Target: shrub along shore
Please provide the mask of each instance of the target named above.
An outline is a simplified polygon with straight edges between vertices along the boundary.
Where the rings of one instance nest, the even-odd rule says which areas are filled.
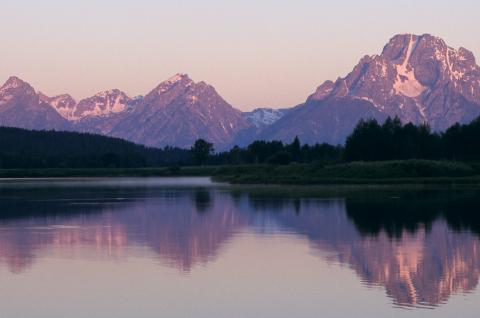
[[[480,173],[470,165],[464,163],[443,161],[413,160],[404,161],[360,162],[328,165],[310,164],[297,164],[286,166],[253,166],[223,167],[216,170],[213,176],[214,180],[243,184],[296,184],[300,185],[321,184],[476,184],[480,184]]]

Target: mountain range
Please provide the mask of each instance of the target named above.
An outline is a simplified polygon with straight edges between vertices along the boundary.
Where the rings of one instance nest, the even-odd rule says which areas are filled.
[[[474,55],[465,48],[453,49],[441,39],[427,34],[423,35],[402,34],[394,36],[379,55],[364,56],[347,76],[323,83],[301,104],[289,109],[260,108],[250,112],[240,112],[223,99],[212,86],[204,82],[194,82],[187,74],[178,74],[161,83],[146,95],[132,98],[118,89],[103,91],[77,102],[68,94],[50,97],[38,92],[29,84],[16,77],[10,77],[0,89],[0,125],[41,130],[47,129],[89,132],[118,137],[141,144],[154,147],[175,146],[189,148],[197,138],[203,138],[215,144],[216,149],[223,150],[236,144],[245,145],[256,139],[292,141],[297,135],[303,143],[343,143],[360,119],[374,118],[380,121],[397,115],[404,123],[411,122],[415,124],[426,123],[435,131],[442,131],[456,123],[467,123],[480,115],[480,68],[476,63]]]

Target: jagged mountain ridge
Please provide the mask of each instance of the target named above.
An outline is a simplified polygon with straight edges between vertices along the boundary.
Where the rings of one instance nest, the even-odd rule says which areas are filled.
[[[117,89],[113,89],[100,92],[91,97],[86,98],[81,100],[77,103],[68,93],[53,97],[49,97],[39,92],[43,101],[55,109],[61,115],[66,119],[70,121],[76,121],[88,118],[100,116],[107,116],[116,113],[124,112],[134,100],[125,93]]]
[[[230,146],[237,134],[243,130],[248,129],[250,125],[239,110],[235,109],[222,98],[213,87],[203,82],[194,82],[185,74],[178,74],[159,85],[143,98],[143,102],[136,106],[129,115],[122,118],[112,130],[110,135],[150,146],[161,147],[171,145],[182,147],[190,147],[199,138],[204,138],[215,144],[218,149],[224,149]]]
[[[242,130],[249,129],[251,125],[239,110],[235,109],[220,96],[213,87],[203,82],[195,82],[185,74],[178,74],[161,83],[147,95],[130,98],[123,92],[117,89],[108,90],[77,102],[68,94],[50,97],[36,91],[27,83],[13,76],[2,88],[0,98],[0,124],[6,126],[36,129],[50,129],[88,132],[123,138],[127,140],[153,147],[175,146],[189,148],[197,138],[203,138],[212,142],[221,150],[231,146],[236,135]]]
[[[169,145],[189,148],[198,137],[214,142],[218,151],[237,144],[245,145],[256,139],[291,141],[298,135],[303,143],[327,142],[333,144],[343,143],[360,119],[375,118],[382,122],[387,116],[398,116],[404,123],[411,122],[417,124],[426,122],[436,131],[444,130],[457,122],[466,123],[480,115],[480,68],[471,52],[463,48],[455,49],[450,47],[441,39],[427,34],[419,36],[407,34],[393,36],[380,55],[364,56],[348,75],[335,81],[325,81],[304,103],[287,110],[259,109],[250,112],[242,113],[231,106],[209,85],[203,82],[196,83],[185,74],[179,74],[161,83],[147,95],[134,98],[117,89],[108,90],[77,102],[68,94],[51,97],[38,93],[28,84],[15,77],[10,78],[0,89],[0,125],[34,129],[68,130],[97,133],[118,137],[150,146],[161,147]]]
[[[342,143],[360,119],[373,118],[382,120],[388,116],[397,116],[405,123],[428,123],[434,131],[444,130],[457,122],[466,123],[480,115],[480,70],[472,53],[463,48],[457,50],[450,47],[441,39],[427,34],[420,36],[408,34],[394,36],[384,48],[381,55],[365,56],[345,78],[339,78],[335,82],[327,81],[318,87],[305,103],[260,133],[258,138],[290,141],[297,135],[302,136],[305,142],[317,142]]]

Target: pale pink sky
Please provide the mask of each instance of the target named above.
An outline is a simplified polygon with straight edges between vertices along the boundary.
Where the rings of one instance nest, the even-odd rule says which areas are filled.
[[[396,33],[430,33],[444,38],[450,46],[464,46],[480,56],[480,42],[476,33],[480,26],[478,15],[480,4],[477,0],[440,1],[427,0],[423,1],[405,0],[401,2],[370,0],[319,1],[307,0],[288,1],[276,0],[252,1],[189,0],[167,1],[141,0],[85,0],[81,1],[57,0],[3,0],[0,15],[0,83],[12,75],[16,75],[31,83],[36,89],[50,95],[68,92],[78,99],[92,95],[103,89],[118,88],[133,96],[146,93],[159,83],[176,73],[187,73],[196,81],[205,81],[215,86],[221,95],[235,107],[246,110],[256,107],[286,107],[301,103],[324,80],[335,79],[348,73],[363,55],[379,53],[388,40]]]

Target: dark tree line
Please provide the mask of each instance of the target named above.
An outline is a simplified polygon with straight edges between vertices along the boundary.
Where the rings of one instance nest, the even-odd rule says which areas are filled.
[[[462,125],[456,124],[443,133],[435,133],[431,131],[429,126],[425,124],[417,126],[410,123],[403,125],[398,118],[393,119],[389,118],[381,125],[374,119],[360,122],[352,133],[347,139],[344,152],[344,160],[349,161],[371,161],[415,159],[453,160],[464,161],[473,161],[480,160],[480,117],[469,124]]]
[[[236,146],[229,151],[217,154],[210,159],[211,163],[218,164],[234,165],[241,164],[288,164],[292,162],[300,162],[304,163],[311,162],[339,162],[342,158],[343,148],[340,146],[334,146],[327,144],[301,145],[300,141],[297,136],[291,144],[286,144],[280,141],[266,141],[262,140],[256,141],[244,148]]]
[[[16,128],[0,127],[0,168],[6,169],[13,168],[128,168],[174,166],[198,165],[269,164],[288,164],[292,162],[310,162],[314,161],[335,162],[342,160],[343,147],[324,144],[312,145],[302,145],[297,137],[292,143],[287,144],[277,141],[256,141],[244,148],[236,146],[229,151],[214,153],[214,149],[212,144],[202,139],[197,140],[191,149],[183,149],[172,147],[166,147],[162,149],[151,148],[129,142],[121,139],[85,133],[48,131],[34,131]]]
[[[480,117],[468,124],[456,124],[443,133],[432,132],[429,126],[425,124],[417,126],[411,123],[404,124],[397,118],[388,118],[382,125],[374,119],[360,121],[352,133],[347,139],[345,146],[333,146],[328,144],[302,145],[297,137],[291,144],[285,144],[279,141],[256,141],[245,148],[234,147],[229,151],[212,156],[209,161],[212,164],[287,164],[291,162],[300,162],[307,163],[311,162],[332,163],[344,161],[377,161],[414,159],[480,161]]]
[[[345,161],[371,161],[417,159],[472,161],[480,161],[480,118],[466,125],[456,124],[443,133],[433,133],[427,124],[416,126],[410,123],[403,125],[398,118],[388,118],[382,125],[375,120],[360,121],[352,133],[347,139],[345,146],[334,146],[327,144],[303,145],[297,137],[291,143],[258,140],[243,148],[235,146],[228,151],[214,153],[213,145],[202,139],[197,140],[191,149],[168,147],[161,149],[145,147],[120,139],[85,133],[46,131],[33,131],[16,128],[0,127],[0,168],[128,168],[195,165],[220,165],[263,164],[282,165],[294,162],[303,163],[333,163]]]
[[[190,164],[190,151],[182,149],[169,147],[162,149],[149,148],[120,139],[85,133],[46,131],[34,131],[16,128],[0,127],[0,168],[115,168],[119,167],[126,168],[179,165]]]

